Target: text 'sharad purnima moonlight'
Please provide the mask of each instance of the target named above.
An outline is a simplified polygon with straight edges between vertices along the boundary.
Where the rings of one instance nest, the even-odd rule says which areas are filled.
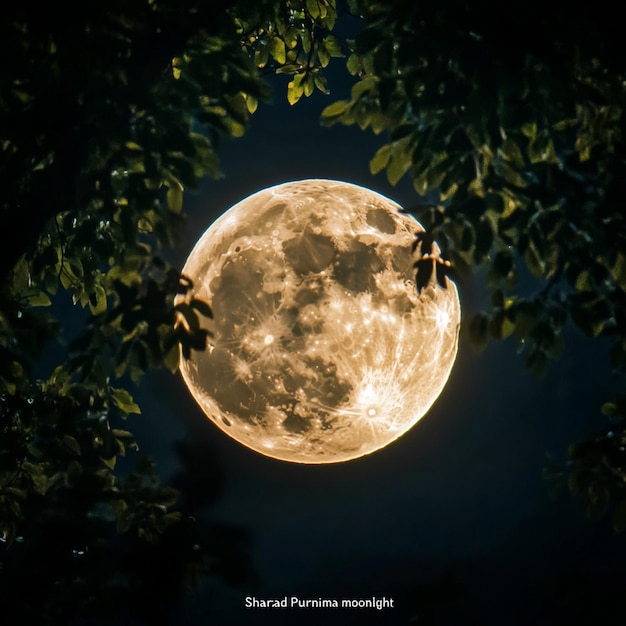
[[[353,609],[373,608],[379,610],[390,608],[394,608],[394,599],[385,597],[358,598],[344,598],[340,599],[330,598],[299,598],[295,596],[270,599],[259,598],[252,596],[247,596],[245,599],[245,608],[268,609],[293,608],[298,609],[336,608]]]

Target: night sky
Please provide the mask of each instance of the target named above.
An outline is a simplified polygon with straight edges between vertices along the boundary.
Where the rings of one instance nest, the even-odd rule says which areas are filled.
[[[246,548],[253,566],[252,579],[236,587],[208,580],[199,592],[182,599],[177,624],[419,624],[489,625],[626,623],[624,615],[615,623],[601,614],[616,607],[624,588],[624,537],[614,535],[609,520],[589,522],[563,485],[556,491],[542,475],[547,465],[564,461],[568,445],[602,425],[598,410],[611,388],[605,347],[570,331],[562,359],[552,362],[547,376],[539,381],[526,372],[513,340],[492,343],[479,355],[463,339],[451,378],[435,405],[410,432],[383,450],[349,463],[309,467],[273,460],[242,447],[209,422],[188,393],[180,376],[161,372],[148,375],[138,392],[143,414],[130,421],[143,453],[154,455],[164,482],[174,481],[181,468],[176,446],[196,450],[196,483],[206,486],[206,500],[199,503],[199,519],[239,529],[250,541]],[[319,93],[291,108],[286,102],[286,80],[276,80],[274,101],[259,108],[245,137],[223,143],[220,152],[225,177],[186,195],[187,220],[180,246],[167,255],[181,267],[196,240],[216,217],[249,194],[275,184],[305,178],[331,178],[370,187],[408,208],[418,200],[408,180],[392,188],[383,175],[370,176],[367,163],[384,139],[355,128],[322,128],[318,122],[321,109],[332,101]],[[394,609],[246,609],[245,596],[267,599],[294,595],[300,598],[393,598]],[[479,309],[483,295],[479,277],[460,288],[464,313]],[[345,96],[340,87],[330,97]]]

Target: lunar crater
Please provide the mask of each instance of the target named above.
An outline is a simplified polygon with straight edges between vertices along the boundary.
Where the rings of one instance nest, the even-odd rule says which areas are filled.
[[[456,355],[460,309],[456,287],[451,281],[445,290],[435,283],[417,294],[413,274],[413,234],[424,229],[394,202],[370,190],[343,182],[314,180],[288,183],[260,191],[231,208],[208,229],[194,248],[182,272],[193,280],[193,296],[209,302],[214,314],[212,325],[213,343],[211,349],[181,359],[181,372],[188,388],[208,417],[231,437],[258,452],[281,460],[305,463],[325,463],[351,460],[380,449],[411,428],[428,410],[445,385]]]

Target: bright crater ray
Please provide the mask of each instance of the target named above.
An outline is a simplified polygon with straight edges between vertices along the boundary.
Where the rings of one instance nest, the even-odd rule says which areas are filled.
[[[306,463],[330,463],[353,459],[380,449],[410,429],[432,405],[446,383],[456,355],[460,310],[456,286],[450,281],[445,289],[433,282],[420,293],[416,292],[411,245],[422,226],[388,198],[356,185],[328,180],[305,180],[276,186],[256,193],[232,207],[212,224],[192,250],[182,272],[193,281],[193,296],[207,301],[213,309],[213,344],[204,352],[193,352],[190,359],[181,359],[181,372],[189,390],[209,418],[228,435],[257,452],[286,461]]]

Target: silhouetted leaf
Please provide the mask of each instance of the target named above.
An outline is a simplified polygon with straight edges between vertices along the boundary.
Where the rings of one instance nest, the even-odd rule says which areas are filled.
[[[199,328],[200,323],[197,315],[194,309],[190,303],[182,302],[176,305],[175,308],[184,318],[185,322],[189,328],[194,329]]]
[[[435,264],[433,258],[424,258],[414,262],[414,268],[416,268],[416,275],[415,280],[418,293],[430,283]]]
[[[198,311],[202,315],[209,318],[213,317],[212,311],[208,303],[202,300],[194,298],[189,302],[190,306]]]
[[[452,270],[449,262],[437,262],[436,267],[436,275],[437,283],[444,289],[448,287],[447,279]]]
[[[434,240],[432,232],[425,231],[415,233],[415,238],[412,244],[412,251],[415,252],[419,246],[420,255],[431,255],[433,252]]]
[[[471,344],[476,350],[481,351],[485,348],[488,342],[489,319],[487,315],[483,313],[477,313],[470,319],[469,328],[469,337]]]

